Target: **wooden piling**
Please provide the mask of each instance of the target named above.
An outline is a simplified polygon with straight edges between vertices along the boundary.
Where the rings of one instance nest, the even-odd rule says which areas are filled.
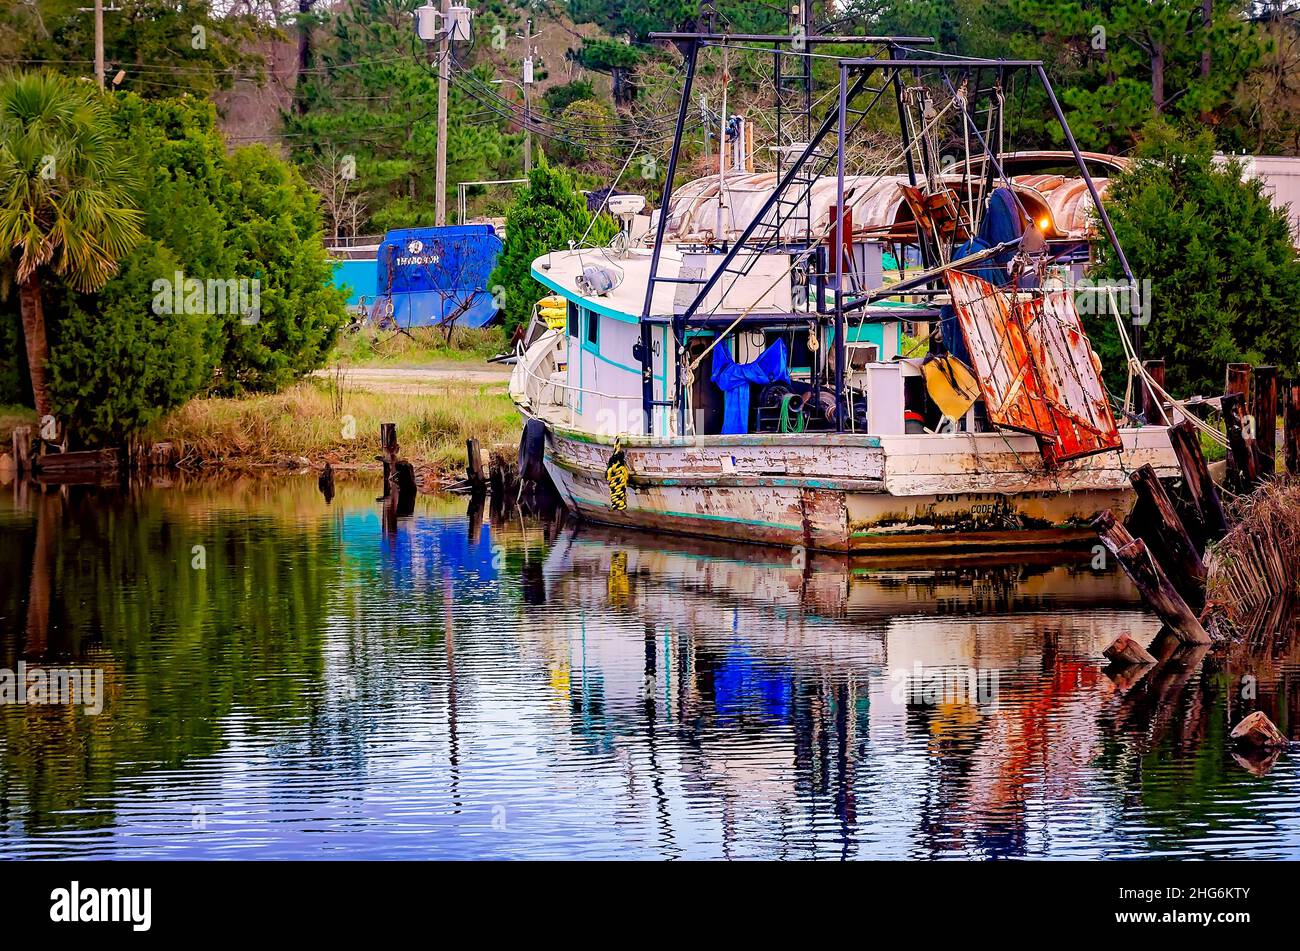
[[[1210,644],[1211,638],[1141,539],[1135,539],[1108,509],[1097,517],[1093,524],[1103,544],[1118,561],[1153,610],[1182,641],[1191,644]]]
[[[1128,634],[1124,633],[1119,635],[1103,652],[1104,656],[1118,667],[1129,666],[1143,666],[1156,664],[1156,658],[1152,655]]]
[[[1276,473],[1277,445],[1276,435],[1278,402],[1278,381],[1277,368],[1273,366],[1259,366],[1253,370],[1253,386],[1249,404],[1250,413],[1254,420],[1254,434],[1259,473],[1262,478],[1270,478]]]
[[[1247,363],[1228,363],[1226,369],[1225,394],[1233,394],[1238,393],[1244,397],[1248,398],[1250,394],[1251,374],[1251,365]]]
[[[1164,410],[1160,396],[1153,390],[1144,378],[1141,382],[1143,398],[1142,413],[1147,425],[1168,425],[1169,421],[1168,417]],[[1164,388],[1165,365],[1163,360],[1155,359],[1143,361],[1143,368],[1160,387]]]
[[[18,426],[12,432],[12,447],[15,467],[19,477],[27,477],[31,475],[30,455],[32,440],[32,431],[30,426]]]
[[[1248,715],[1233,728],[1230,735],[1234,742],[1251,746],[1267,748],[1278,748],[1287,746],[1289,742],[1287,738],[1261,710]]]
[[[1284,420],[1286,471],[1292,475],[1300,475],[1300,385],[1293,385],[1288,389]]]
[[[1192,504],[1195,523],[1187,525],[1199,552],[1203,554],[1208,543],[1221,539],[1228,531],[1227,518],[1216,486],[1210,474],[1195,425],[1188,419],[1168,429],[1172,447],[1179,461],[1188,495]]]
[[[1147,463],[1129,475],[1134,488],[1150,514],[1150,518],[1144,520],[1144,526],[1148,526],[1147,546],[1157,553],[1166,572],[1176,580],[1175,585],[1188,603],[1203,605],[1206,568],[1195,543],[1178,514],[1171,499],[1152,466]]]
[[[467,439],[467,457],[466,476],[473,493],[480,493],[486,490],[487,476],[484,470],[483,458],[479,442],[476,438]]]
[[[1232,476],[1237,488],[1245,492],[1253,491],[1259,480],[1258,462],[1253,439],[1247,434],[1244,420],[1245,414],[1245,398],[1239,391],[1223,395],[1221,404],[1228,444]]]
[[[380,423],[380,457],[383,468],[383,494],[380,498],[388,498],[390,490],[390,482],[393,476],[399,448],[395,423]]]
[[[1229,482],[1241,491],[1252,491],[1258,476],[1258,460],[1256,460],[1252,434],[1246,429],[1244,417],[1249,411],[1251,396],[1251,364],[1229,364],[1223,386],[1223,399],[1220,404],[1223,410],[1223,424],[1229,432],[1229,456],[1226,461],[1229,472]],[[1240,435],[1239,448],[1232,447],[1232,431],[1235,425]],[[1236,414],[1236,422],[1229,419]]]

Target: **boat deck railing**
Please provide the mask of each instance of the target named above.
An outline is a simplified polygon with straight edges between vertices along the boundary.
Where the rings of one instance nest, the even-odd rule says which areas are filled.
[[[573,397],[586,395],[605,400],[641,402],[641,395],[613,394],[553,379],[550,375],[556,368],[554,357],[555,348],[553,340],[548,343],[546,352],[538,362],[537,369],[530,365],[525,348],[521,342],[516,348],[517,364],[524,374],[523,394],[534,411],[541,413],[548,409],[567,409],[567,422],[573,426],[578,414]]]

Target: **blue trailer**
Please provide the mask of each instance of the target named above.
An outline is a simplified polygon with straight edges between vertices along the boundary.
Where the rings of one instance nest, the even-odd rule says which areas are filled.
[[[382,325],[390,319],[399,327],[442,326],[450,322],[462,327],[481,327],[496,316],[497,306],[488,282],[503,244],[491,224],[396,229],[388,232],[377,250],[375,297],[369,307],[371,318]]]

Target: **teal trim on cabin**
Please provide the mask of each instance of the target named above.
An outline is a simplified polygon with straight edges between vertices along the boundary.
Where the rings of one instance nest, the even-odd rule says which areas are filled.
[[[571,357],[573,352],[572,341],[578,342],[577,361],[579,371],[578,390],[575,411],[579,416],[583,413],[585,394],[585,370],[581,357],[581,353],[590,353],[595,359],[641,378],[642,367],[617,362],[600,351],[601,330],[597,327],[597,343],[593,344],[589,342],[589,322],[593,316],[608,316],[585,306],[578,305],[579,336],[574,337],[566,333],[566,339],[569,343]],[[667,349],[661,338],[662,375],[652,374],[652,379],[661,383],[666,392],[667,376]],[[570,358],[568,365],[566,381],[573,386],[572,371],[574,360]],[[667,423],[665,418],[662,435],[667,435]]]
[[[881,353],[888,351],[898,353],[901,349],[901,325],[896,321],[886,321],[884,322],[864,322],[860,324],[850,323],[847,328],[846,339],[850,344],[862,343],[875,345]],[[832,326],[827,333],[828,345],[834,346],[834,330]],[[887,335],[891,346],[885,345]]]
[[[631,315],[577,294],[574,290],[565,288],[539,271],[534,267],[531,271],[533,278],[543,285],[566,299],[578,303],[580,307],[594,310],[603,315],[622,322],[636,324],[640,322],[640,315]]]
[[[636,375],[639,377],[643,368],[621,363],[605,355],[601,350],[599,324],[597,332],[597,342],[593,344],[589,339],[590,334],[586,329],[590,320],[595,316],[599,317],[598,313],[584,307],[580,307],[580,322],[583,333],[579,340],[582,350],[593,355],[596,359]]]
[[[855,326],[848,326],[845,339],[850,343],[864,343],[873,344],[882,350],[884,349],[885,333],[885,323],[865,323]],[[895,348],[897,348],[898,326],[895,322],[889,325],[895,329],[893,333]],[[834,337],[834,328],[830,334],[832,342]]]

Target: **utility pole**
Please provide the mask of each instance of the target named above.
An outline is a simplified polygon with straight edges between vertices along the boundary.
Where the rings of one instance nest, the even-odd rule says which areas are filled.
[[[531,88],[534,80],[533,71],[533,51],[532,41],[537,34],[532,34],[532,21],[531,16],[526,22],[524,58],[522,69],[522,86],[524,102],[524,129],[525,137],[523,163],[525,178],[530,175],[532,168],[532,135]]]
[[[97,84],[100,90],[104,90],[105,80],[103,6],[103,0],[95,0],[94,10],[95,20],[95,68]]]
[[[438,132],[436,154],[436,176],[435,223],[439,228],[446,225],[446,172],[448,115],[448,86],[450,66],[450,31],[448,27],[450,8],[450,0],[442,0],[441,7],[442,15],[442,30],[439,37],[438,85],[437,106]]]
[[[76,12],[93,12],[94,18],[94,51],[93,55],[95,76],[95,80],[100,90],[106,89],[106,67],[104,47],[104,26],[103,13],[108,12],[118,12],[122,8],[113,5],[111,0],[108,6],[104,6],[104,0],[95,0],[93,7],[78,7]]]

